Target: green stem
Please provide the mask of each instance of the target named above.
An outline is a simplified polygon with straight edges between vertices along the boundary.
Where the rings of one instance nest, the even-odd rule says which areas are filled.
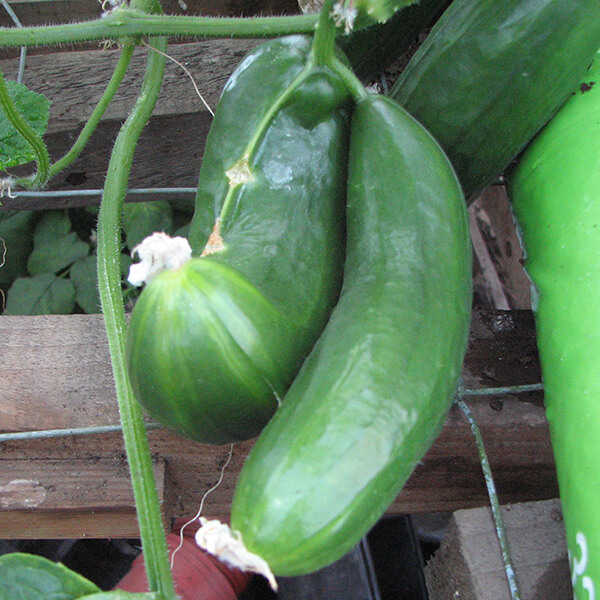
[[[162,522],[160,507],[141,407],[135,400],[128,378],[125,359],[125,343],[126,321],[121,292],[120,254],[121,250],[121,216],[130,172],[137,141],[154,108],[161,87],[165,61],[164,55],[156,52],[149,52],[146,71],[138,99],[119,133],[110,159],[98,221],[98,283],[108,339],[126,450],[131,473],[131,477],[150,591],[161,593],[161,598],[171,600],[176,598],[168,558],[168,552]],[[162,52],[167,50],[167,38],[161,38],[154,41],[152,45]]]
[[[3,74],[0,71],[0,107],[17,132],[28,142],[34,152],[37,169],[36,174],[31,177],[15,182],[19,185],[28,189],[41,187],[48,181],[49,161],[49,156],[47,148],[41,136],[33,129],[22,115],[10,96]]]
[[[350,67],[349,67],[336,57],[329,66],[340,78],[344,83],[356,104],[357,103],[369,96],[369,93],[361,82],[356,76]]]
[[[89,140],[119,87],[130,63],[135,47],[134,43],[125,43],[118,62],[107,86],[101,98],[72,147],[65,156],[60,159],[50,166],[49,173],[49,178],[53,177],[73,162],[79,155]]]
[[[135,37],[156,35],[173,36],[189,36],[205,38],[258,38],[275,37],[295,33],[313,33],[318,19],[317,15],[301,15],[273,17],[233,18],[163,15],[149,15],[128,7],[121,7],[99,19],[83,22],[58,25],[15,28],[0,28],[0,46],[25,46],[58,44],[107,39],[120,39],[130,36]]]
[[[507,579],[511,595],[511,600],[520,600],[521,598],[519,589],[510,554],[506,532],[501,512],[500,505],[491,469],[480,430],[467,404],[462,399],[458,399],[457,404],[465,415],[469,423],[474,436],[487,488],[497,535],[500,546]]]
[[[325,0],[320,11],[319,20],[317,24],[311,50],[311,58],[315,64],[328,67],[342,80],[355,101],[357,102],[366,97],[368,92],[352,70],[337,57],[335,49],[335,41],[336,37],[339,32],[331,16],[333,4],[333,0]]]
[[[319,14],[319,19],[316,27],[311,50],[312,58],[317,65],[329,65],[335,58],[335,40],[337,31],[330,14],[333,7],[333,0],[324,0],[322,7]]]
[[[258,124],[251,138],[248,142],[240,159],[236,162],[236,166],[240,172],[245,173],[250,172],[250,162],[252,158],[275,116],[287,102],[291,95],[295,93],[305,80],[312,70],[312,66],[309,61],[282,93],[276,98]],[[236,190],[239,184],[230,184],[227,190],[219,215],[219,222],[223,223],[226,219],[230,209],[234,205],[233,198]]]

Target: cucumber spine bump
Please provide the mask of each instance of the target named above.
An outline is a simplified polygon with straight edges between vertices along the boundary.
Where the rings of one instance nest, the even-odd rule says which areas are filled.
[[[256,436],[271,416],[324,326],[340,291],[344,249],[344,203],[349,122],[346,89],[328,69],[313,62],[310,37],[292,36],[263,43],[243,60],[226,84],[209,134],[200,173],[195,213],[189,237],[195,258],[176,270],[159,274],[142,293],[133,312],[128,335],[127,354],[130,377],[137,399],[157,421],[194,440],[217,444],[234,442]]]
[[[395,102],[382,96],[369,96],[357,104],[352,118],[347,213],[347,255],[342,293],[329,322],[276,413],[257,440],[238,479],[231,509],[231,528],[239,533],[247,550],[265,560],[274,575],[293,576],[312,572],[333,562],[352,548],[385,511],[439,432],[453,400],[467,344],[471,310],[471,252],[465,201],[450,163],[433,138]]]

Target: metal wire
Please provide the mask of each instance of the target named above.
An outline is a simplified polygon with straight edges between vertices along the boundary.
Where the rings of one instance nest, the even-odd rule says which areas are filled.
[[[505,573],[512,600],[521,600],[520,592],[512,561],[505,528],[498,497],[492,473],[480,430],[474,417],[466,403],[462,399],[458,399],[457,404],[465,415],[469,423],[476,442],[480,461],[485,480],[489,498],[498,541],[500,546]]]
[[[17,78],[17,82],[22,83],[25,68],[25,64],[27,53],[27,46],[22,46],[20,50],[20,57],[18,73]],[[23,26],[15,13],[6,0],[0,0],[3,6],[17,27],[22,28]]]
[[[530,392],[543,390],[543,383],[537,383],[535,384],[527,384],[511,386],[484,388],[465,389],[460,392],[461,397],[471,396],[492,395],[506,395]]]
[[[45,191],[11,191],[11,198],[41,198],[62,197],[85,196],[97,196],[101,197],[103,193],[103,189],[83,189],[85,190]],[[127,193],[131,195],[154,194],[196,194],[197,188],[186,187],[174,188],[136,188],[130,189]]]
[[[0,434],[0,443],[10,441],[70,436],[109,433],[122,430],[120,425],[112,426],[94,426],[64,429],[40,430],[36,431],[7,433]],[[524,393],[532,391],[537,391],[542,389],[542,384],[532,384],[530,385],[525,385],[490,388],[466,389],[459,391],[459,397],[482,395],[498,395]],[[147,429],[156,429],[162,426],[156,423],[148,423]]]
[[[117,432],[122,430],[121,425],[114,425],[110,426],[94,426],[75,428],[70,428],[32,431],[22,432],[6,433],[0,434],[0,443],[22,440],[43,439],[49,438],[64,437],[83,435],[101,434]],[[153,430],[163,428],[160,424],[154,423],[150,423],[146,425],[146,430]]]

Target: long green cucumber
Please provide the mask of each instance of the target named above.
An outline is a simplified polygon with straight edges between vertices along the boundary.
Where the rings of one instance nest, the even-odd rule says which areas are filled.
[[[537,335],[544,386],[544,396],[556,466],[571,566],[574,597],[583,600],[597,598],[600,593],[600,514],[598,507],[600,495],[600,142],[600,53],[574,94],[525,151],[510,179],[510,196],[522,233],[526,257],[525,267],[533,282]]]
[[[265,561],[275,575],[297,575],[314,571],[336,560],[357,543],[391,503],[440,430],[453,399],[467,343],[471,309],[471,254],[464,198],[449,162],[433,138],[397,104],[387,97],[369,95],[358,103],[352,117],[347,212],[347,257],[341,296],[325,329],[277,411],[256,442],[240,474],[231,508],[231,525],[249,552]]]
[[[594,0],[454,0],[438,21],[391,91],[391,96],[399,102],[428,129],[446,151],[456,171],[468,201],[472,200],[499,175],[567,99],[589,65],[600,43],[600,2]]]
[[[177,269],[159,274],[144,290],[133,311],[128,339],[128,363],[132,386],[139,401],[156,420],[184,435],[203,442],[226,443],[254,437],[268,421],[324,326],[340,291],[343,254],[345,184],[349,120],[344,107],[348,93],[335,76],[313,58],[310,37],[292,36],[263,43],[244,58],[224,88],[209,135],[200,173],[196,209],[189,238],[196,257]]]

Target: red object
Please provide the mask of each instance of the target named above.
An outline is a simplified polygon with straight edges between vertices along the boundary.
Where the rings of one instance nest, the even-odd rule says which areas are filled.
[[[199,526],[195,521],[184,529],[183,543],[175,555],[174,563],[172,571],[176,591],[182,600],[236,600],[247,587],[252,576],[237,569],[229,568],[214,557],[204,551],[195,544],[194,536]],[[143,553],[132,562],[132,568],[115,587],[115,589],[131,592],[147,592],[148,588]],[[185,521],[177,521],[173,532],[167,534],[167,540],[170,556],[180,544],[180,536],[179,532]]]

